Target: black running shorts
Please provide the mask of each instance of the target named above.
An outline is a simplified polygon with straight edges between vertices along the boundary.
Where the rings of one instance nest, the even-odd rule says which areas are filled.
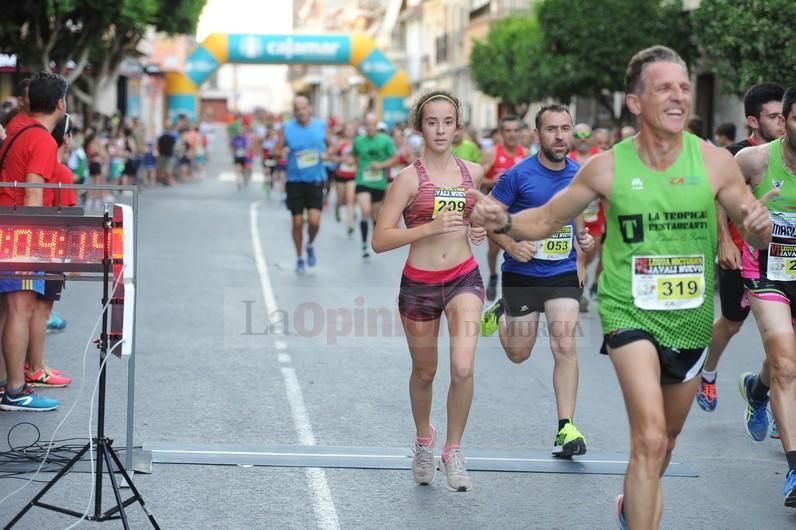
[[[305,209],[314,209],[321,210],[323,204],[324,186],[324,182],[286,182],[287,206],[292,215],[302,215]]]
[[[616,349],[640,340],[646,340],[652,343],[657,351],[660,363],[661,373],[661,384],[677,384],[689,381],[701,373],[707,353],[707,347],[691,349],[680,349],[663,346],[648,332],[636,329],[622,329],[605,335],[600,353],[608,354],[608,347]]]
[[[727,320],[735,322],[743,322],[748,316],[751,308],[742,306],[742,300],[745,290],[744,282],[739,269],[724,269],[718,266],[718,272],[719,290],[721,306],[721,313]]]
[[[532,277],[510,272],[502,272],[502,296],[507,316],[516,317],[536,312],[544,312],[544,306],[547,301],[562,298],[569,298],[579,301],[583,293],[576,270],[549,277]]]
[[[383,201],[385,194],[385,190],[376,189],[361,185],[356,185],[355,192],[356,194],[365,193],[369,193],[371,198],[371,203],[378,203]]]

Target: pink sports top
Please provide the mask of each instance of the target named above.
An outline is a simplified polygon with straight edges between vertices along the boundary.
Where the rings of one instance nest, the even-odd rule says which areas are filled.
[[[459,187],[438,187],[430,179],[424,167],[419,159],[413,163],[418,177],[418,188],[416,196],[403,212],[404,221],[407,227],[410,228],[430,222],[437,216],[438,212],[446,206],[450,209],[460,213],[468,220],[475,202],[473,197],[466,195],[466,190],[474,187],[471,176],[464,162],[459,159],[455,158],[462,175],[462,181]]]

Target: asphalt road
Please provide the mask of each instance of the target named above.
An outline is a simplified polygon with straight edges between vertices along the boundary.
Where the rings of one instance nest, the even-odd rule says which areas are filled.
[[[405,343],[396,327],[398,282],[407,250],[399,250],[362,262],[358,237],[349,238],[327,209],[317,243],[318,265],[302,278],[295,275],[288,213],[277,197],[266,198],[257,183],[242,191],[221,174],[230,170],[225,150],[216,146],[206,179],[172,188],[146,189],[141,193],[135,415],[135,446],[159,442],[270,446],[313,444],[340,447],[411,447],[413,432],[407,388],[410,363]],[[440,474],[431,488],[415,486],[408,471],[153,464],[151,474],[135,474],[135,482],[162,528],[615,528],[614,501],[623,481],[620,475],[473,472],[474,490],[466,494],[448,492]],[[735,385],[740,372],[757,369],[762,355],[755,323],[749,321],[731,345],[719,368],[719,407],[709,415],[695,405],[673,457],[699,472],[699,478],[665,477],[664,529],[786,529],[796,527],[796,511],[782,507],[784,459],[779,441],[752,442],[742,427],[743,404]],[[531,360],[519,366],[508,361],[496,337],[480,340],[477,354],[475,395],[463,449],[549,451],[556,426],[549,343],[541,336]],[[33,422],[47,440],[75,402],[56,439],[88,436],[89,398],[99,358],[92,346],[82,375],[83,351],[100,306],[98,284],[71,284],[58,308],[69,323],[66,332],[48,336],[49,362],[76,378],[72,387],[45,392],[64,401],[60,411],[40,414],[0,413],[0,445],[17,422]],[[581,377],[576,422],[588,439],[589,455],[626,454],[628,445],[626,414],[609,359],[597,353],[602,333],[594,310],[581,321],[578,340]],[[114,358],[109,360],[108,431],[117,446],[124,445],[127,364]],[[50,502],[83,511],[92,485],[88,473],[70,473],[47,497]],[[34,507],[17,528],[63,528],[75,520]],[[441,354],[432,419],[444,431],[448,359]],[[0,505],[0,523],[6,522],[37,492],[33,484]],[[356,315],[380,310],[392,324],[378,330],[356,325]],[[14,445],[32,442],[33,428],[21,425],[11,434]],[[146,517],[136,505],[127,508],[133,528],[146,528]],[[24,483],[20,480],[0,479],[0,498]],[[486,274],[485,248],[478,248],[477,256]],[[440,352],[447,351],[447,337],[440,338]],[[105,506],[110,506],[110,489],[105,489]],[[347,330],[346,314],[355,319]]]

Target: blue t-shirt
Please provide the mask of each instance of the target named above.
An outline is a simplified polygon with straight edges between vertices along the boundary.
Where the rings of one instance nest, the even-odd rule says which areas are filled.
[[[494,198],[508,207],[509,213],[516,213],[529,208],[539,207],[546,204],[556,193],[570,185],[580,165],[566,157],[566,168],[557,171],[548,169],[539,162],[537,154],[522,161],[501,175],[491,193]],[[504,261],[502,271],[533,277],[549,277],[577,270],[575,244],[575,230],[574,221],[569,222],[558,233],[543,241],[537,243],[537,254],[527,263],[516,262],[508,252],[504,252]]]
[[[291,120],[285,124],[284,131],[285,144],[289,149],[287,175],[287,182],[322,182],[326,180],[326,172],[322,157],[326,149],[326,124],[321,120],[314,117],[308,125],[303,126],[295,120]]]
[[[248,137],[242,134],[238,134],[232,139],[231,144],[233,151],[234,158],[242,159],[247,157],[248,153],[249,142]]]

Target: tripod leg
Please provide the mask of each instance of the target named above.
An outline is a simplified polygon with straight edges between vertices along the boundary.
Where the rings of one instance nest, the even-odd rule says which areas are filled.
[[[3,528],[6,530],[12,528],[47,492],[50,489],[57,483],[60,478],[68,472],[76,463],[80,461],[83,456],[89,449],[92,443],[90,440],[67,464],[67,465],[58,472],[33,499]]]
[[[128,474],[115,451],[110,447],[107,448],[110,455],[128,486],[146,514],[155,530],[161,530],[153,515],[145,504],[143,498],[135,486],[131,478]]]
[[[107,440],[101,440],[99,444],[102,448],[103,456],[106,462],[112,487],[122,521],[125,530],[129,530],[129,525],[118,485],[115,477],[114,470],[113,461],[110,455],[111,451],[107,444]]]

